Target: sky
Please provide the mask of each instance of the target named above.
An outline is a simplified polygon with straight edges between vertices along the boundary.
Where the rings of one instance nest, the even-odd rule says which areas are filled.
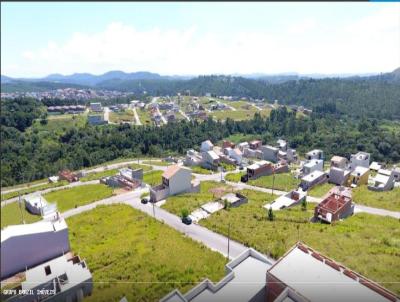
[[[121,70],[126,72],[147,71],[168,75],[231,74],[251,74],[256,73],[269,74],[292,73],[310,74],[317,73],[327,74],[370,73],[389,72],[400,66],[400,3],[367,2],[361,3],[329,2],[309,3],[253,2],[188,2],[184,3],[166,2],[16,2],[1,2],[1,74],[13,77],[40,77],[55,73],[68,74],[85,72],[99,74],[112,70]]]

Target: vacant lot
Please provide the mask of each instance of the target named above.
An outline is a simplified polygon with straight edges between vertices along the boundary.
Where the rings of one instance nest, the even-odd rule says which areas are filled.
[[[119,169],[109,169],[111,170],[107,170],[99,172],[89,173],[84,177],[80,178],[80,181],[84,182],[88,181],[102,179],[100,178],[111,176],[117,174],[118,170]]]
[[[213,171],[211,170],[206,169],[199,166],[193,166],[191,167],[190,167],[193,173],[200,174],[213,174]]]
[[[136,109],[138,115],[140,120],[143,125],[150,124],[152,123],[151,116],[149,111],[145,109]]]
[[[241,176],[245,175],[247,173],[243,172],[238,172],[240,173],[230,173],[226,174],[225,179],[225,180],[233,182],[240,182],[241,178]]]
[[[4,226],[20,224],[22,223],[22,215],[25,222],[26,223],[32,223],[40,220],[41,216],[37,215],[33,215],[28,212],[25,208],[25,206],[23,202],[21,205],[21,209],[18,202],[14,202],[2,207],[1,208],[1,228],[6,227]],[[22,212],[21,214],[21,210],[22,208]]]
[[[155,161],[145,160],[147,161],[142,161],[143,164],[151,165],[162,166],[168,166],[174,164],[169,162],[164,161],[154,160]]]
[[[279,174],[275,174],[275,180],[274,180],[272,175],[268,176],[263,176],[257,179],[248,181],[248,184],[255,186],[267,188],[272,188],[273,186],[275,190],[289,191],[297,188],[300,182],[299,180],[294,177],[291,173],[281,173]]]
[[[190,212],[198,208],[202,205],[208,202],[213,201],[220,197],[226,192],[232,192],[232,187],[216,182],[206,181],[201,183],[201,188],[199,193],[189,193],[168,197],[165,204],[161,206],[168,211],[177,215],[181,215],[182,209],[186,209]]]
[[[228,211],[222,210],[199,223],[210,229],[226,235],[230,224],[230,233],[231,237],[275,258],[279,258],[293,245],[300,240],[330,257],[356,271],[380,283],[399,294],[400,290],[400,220],[392,218],[366,214],[357,214],[333,225],[309,222],[309,218],[312,217],[314,205],[308,204],[308,211],[302,211],[300,207],[274,212],[276,218],[273,222],[266,219],[267,212],[262,206],[266,203],[272,201],[275,196],[247,190],[242,192],[249,197],[249,203],[236,208],[232,208]]]
[[[85,260],[93,276],[94,287],[92,296],[87,298],[87,301],[118,301],[124,296],[130,301],[157,301],[172,290],[177,288],[185,293],[204,278],[208,278],[215,282],[224,276],[225,257],[186,237],[169,227],[126,205],[114,205],[112,206],[100,206],[93,210],[67,219],[70,233],[71,249]]]
[[[353,192],[353,199],[355,203],[363,204],[368,206],[386,209],[394,211],[400,211],[400,188],[397,187],[390,191],[384,192],[376,192],[368,190],[367,186],[363,185],[352,190]]]
[[[308,195],[311,196],[316,197],[320,197],[324,196],[327,192],[335,186],[335,185],[327,183],[325,183],[321,185],[318,185],[314,187],[310,190],[308,191]]]
[[[132,110],[123,110],[125,111],[117,112],[110,112],[109,115],[110,121],[115,123],[126,122],[134,122],[134,114]]]
[[[57,207],[60,212],[63,212],[69,209],[79,206],[85,205],[101,199],[107,198],[112,196],[113,192],[112,188],[109,187],[103,184],[91,184],[56,191],[45,194],[44,197],[46,200],[52,203],[57,203]]]
[[[143,182],[151,186],[154,186],[158,184],[161,184],[163,171],[155,170],[156,171],[151,171],[144,174],[143,177]]]

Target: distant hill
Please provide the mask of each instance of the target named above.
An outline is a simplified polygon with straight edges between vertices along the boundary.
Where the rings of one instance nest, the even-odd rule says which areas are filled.
[[[21,81],[12,79],[8,82],[1,82],[1,92],[7,93],[16,92],[41,92],[58,89],[69,88],[73,88],[86,89],[92,87],[82,85],[66,83],[61,83],[41,81],[33,82]]]

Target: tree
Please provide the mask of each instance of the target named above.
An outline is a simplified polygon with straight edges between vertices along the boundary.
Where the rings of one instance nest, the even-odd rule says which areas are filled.
[[[307,203],[306,198],[304,198],[301,204],[301,207],[302,211],[306,211],[307,209]]]
[[[269,221],[273,221],[275,217],[274,218],[274,214],[271,206],[268,211],[268,219]]]
[[[189,216],[189,212],[188,209],[184,208],[181,210],[181,218],[183,219],[188,217]]]

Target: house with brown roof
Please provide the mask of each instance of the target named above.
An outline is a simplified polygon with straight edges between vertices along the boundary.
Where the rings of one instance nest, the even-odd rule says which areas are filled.
[[[347,217],[353,214],[354,210],[354,205],[352,202],[351,190],[343,187],[334,187],[328,194],[315,208],[314,215],[314,220],[321,220],[330,223]]]
[[[200,183],[192,181],[192,170],[186,167],[181,166],[177,165],[173,165],[168,167],[162,175],[162,184],[150,188],[150,198],[151,202],[156,202],[165,199],[170,196],[182,193],[194,192],[198,192],[200,188]]]

